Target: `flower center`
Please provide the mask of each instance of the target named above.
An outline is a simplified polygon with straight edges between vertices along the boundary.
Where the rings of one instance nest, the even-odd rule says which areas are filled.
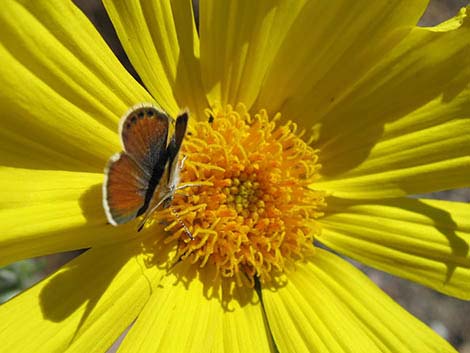
[[[173,233],[166,241],[176,241],[180,259],[204,266],[215,266],[217,274],[224,277],[234,277],[239,285],[253,286],[256,278],[263,282],[269,281],[287,266],[313,250],[313,238],[321,232],[316,219],[322,215],[320,210],[324,205],[324,193],[309,188],[317,179],[320,166],[317,162],[318,152],[301,139],[301,134],[296,134],[297,126],[291,122],[276,127],[280,113],[271,120],[264,109],[252,117],[240,103],[235,109],[228,106],[207,111],[208,121],[192,124],[184,141],[180,155],[187,157],[181,175],[181,183],[209,184],[189,187],[178,191],[170,208],[158,213],[157,218],[170,224],[164,229]],[[188,237],[188,229],[194,239]]]

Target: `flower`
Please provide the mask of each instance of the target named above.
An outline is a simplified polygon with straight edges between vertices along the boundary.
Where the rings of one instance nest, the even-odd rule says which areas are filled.
[[[462,299],[470,299],[469,205],[445,201],[405,198],[409,195],[470,185],[469,91],[470,25],[464,8],[458,16],[434,28],[415,27],[427,1],[324,3],[284,0],[253,2],[201,1],[197,31],[190,1],[103,1],[128,56],[145,84],[145,90],[125,71],[85,16],[70,1],[3,1],[0,16],[0,77],[2,193],[0,251],[1,263],[85,247],[90,249],[48,278],[0,307],[0,340],[5,351],[104,351],[132,324],[120,350],[125,351],[220,351],[339,352],[346,351],[451,352],[456,351],[433,331],[397,305],[356,268],[318,244],[362,262]],[[106,223],[100,197],[104,163],[121,148],[116,128],[121,114],[140,101],[156,103],[173,116],[184,106],[191,112],[191,126],[182,148],[188,159],[182,171],[182,182],[204,180],[204,185],[187,189],[174,199],[174,210],[157,213],[154,223],[138,233],[133,222],[116,228]],[[177,218],[193,232],[195,240],[190,242]]]

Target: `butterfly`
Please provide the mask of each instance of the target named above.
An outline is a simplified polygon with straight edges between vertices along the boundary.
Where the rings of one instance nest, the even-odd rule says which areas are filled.
[[[188,126],[189,113],[185,111],[178,115],[175,121],[166,113],[149,103],[142,103],[131,108],[121,119],[119,129],[123,151],[115,154],[109,160],[105,170],[105,178],[103,186],[103,206],[109,223],[115,226],[126,223],[140,216],[146,214],[138,229],[142,229],[149,216],[159,207],[169,208],[173,199],[175,192],[178,188],[179,173],[183,165],[178,163],[178,155]],[[174,132],[169,141],[168,140],[170,125],[174,121]],[[191,234],[183,223],[186,232],[192,238]],[[148,208],[155,202],[155,206]]]

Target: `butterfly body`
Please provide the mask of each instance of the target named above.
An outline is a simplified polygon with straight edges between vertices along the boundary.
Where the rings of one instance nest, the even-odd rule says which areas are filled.
[[[112,156],[108,162],[105,171],[105,180],[103,186],[103,204],[109,223],[116,226],[130,221],[148,212],[150,204],[155,201],[162,204],[162,207],[169,207],[178,181],[179,170],[178,161],[178,154],[186,131],[188,120],[188,113],[184,112],[177,117],[175,124],[174,133],[168,142],[170,124],[174,121],[167,114],[150,104],[139,104],[128,111],[121,120],[119,130],[123,147],[123,151]]]

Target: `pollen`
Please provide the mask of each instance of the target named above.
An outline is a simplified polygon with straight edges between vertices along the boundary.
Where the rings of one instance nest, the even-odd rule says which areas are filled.
[[[318,150],[311,147],[293,122],[280,123],[282,117],[277,113],[271,120],[265,109],[250,115],[243,104],[235,106],[217,107],[206,111],[207,117],[205,121],[192,124],[184,141],[180,155],[184,156],[185,162],[181,172],[181,184],[193,185],[179,190],[175,196],[171,208],[158,213],[158,217],[169,225],[165,228],[171,234],[165,241],[177,243],[178,258],[202,266],[215,266],[217,276],[234,278],[239,285],[253,286],[256,280],[268,282],[296,261],[313,252],[313,240],[321,232],[317,219],[322,216],[325,194],[314,189],[314,185],[319,176]],[[188,236],[188,230],[194,239]]]

